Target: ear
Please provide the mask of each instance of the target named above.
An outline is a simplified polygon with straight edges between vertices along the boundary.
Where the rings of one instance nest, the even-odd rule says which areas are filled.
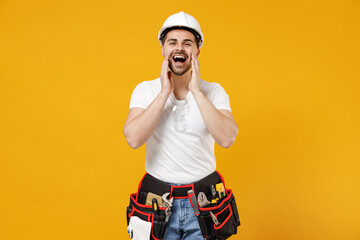
[[[163,57],[165,57],[164,52],[164,48],[165,47],[161,46],[161,53]]]
[[[200,49],[198,49],[197,52],[197,59],[199,57],[200,53]]]

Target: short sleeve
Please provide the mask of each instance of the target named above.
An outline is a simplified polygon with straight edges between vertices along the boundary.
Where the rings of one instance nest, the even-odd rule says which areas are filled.
[[[148,97],[149,99],[149,90],[147,85],[146,82],[142,82],[138,84],[134,90],[131,97],[129,109],[137,107],[146,109],[150,103],[149,102]]]
[[[213,105],[218,109],[224,109],[230,111],[231,111],[230,102],[229,97],[224,89],[220,84],[216,83],[216,84],[212,90],[211,93],[211,97]]]

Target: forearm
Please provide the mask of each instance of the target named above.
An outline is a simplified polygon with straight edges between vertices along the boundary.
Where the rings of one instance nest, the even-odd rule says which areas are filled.
[[[218,110],[201,91],[198,91],[193,94],[199,108],[207,129],[212,136],[219,145],[226,148],[231,146],[234,142],[238,132],[238,128],[235,121]]]
[[[169,93],[160,92],[159,94],[147,108],[140,114],[126,122],[124,128],[124,134],[129,145],[133,148],[137,148],[141,146],[149,139],[156,127],[161,117],[164,107],[169,96]]]

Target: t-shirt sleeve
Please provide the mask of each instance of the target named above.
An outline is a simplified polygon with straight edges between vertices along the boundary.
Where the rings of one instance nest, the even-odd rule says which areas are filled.
[[[134,90],[131,97],[129,109],[137,107],[146,109],[150,103],[149,102],[149,90],[147,85],[146,82],[141,82],[143,83],[139,83]]]
[[[231,111],[230,102],[229,97],[224,89],[220,84],[216,83],[215,87],[212,89],[211,94],[212,102],[214,106],[218,109],[224,109],[230,111]]]

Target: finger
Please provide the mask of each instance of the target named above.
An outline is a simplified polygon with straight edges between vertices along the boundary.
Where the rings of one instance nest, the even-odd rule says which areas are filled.
[[[164,68],[166,76],[169,80],[171,80],[171,73],[172,73],[169,66],[170,64],[169,56],[167,56],[164,61],[165,61],[165,70]]]
[[[168,79],[172,81],[171,78],[171,71],[168,71],[167,74]]]
[[[164,70],[166,69],[165,66],[165,60],[164,60],[161,66],[161,76],[165,76],[164,75],[166,71]]]
[[[191,61],[192,67],[195,71],[195,59],[193,53],[191,55]]]
[[[198,68],[196,63],[196,59],[193,53],[192,54],[192,67],[196,74],[198,72]]]
[[[195,61],[198,61],[198,59],[197,55],[192,52],[192,55]]]
[[[168,58],[166,57],[163,62],[162,65],[162,69],[161,70],[163,75],[166,76],[166,75],[168,71],[168,64],[169,66]]]
[[[198,72],[200,69],[200,64],[198,59],[196,55],[193,54],[193,55],[195,58],[195,62]]]
[[[163,70],[164,74],[167,73],[168,69],[168,61],[166,60],[164,60],[164,69]]]
[[[198,59],[196,56],[195,60],[196,58],[195,63],[196,69],[198,74],[200,74],[200,64]]]
[[[164,60],[167,67],[169,64],[169,56],[165,57],[165,60]]]
[[[169,56],[167,57],[166,57],[165,61],[166,59],[166,71],[170,71],[169,64],[170,66],[170,60]]]

